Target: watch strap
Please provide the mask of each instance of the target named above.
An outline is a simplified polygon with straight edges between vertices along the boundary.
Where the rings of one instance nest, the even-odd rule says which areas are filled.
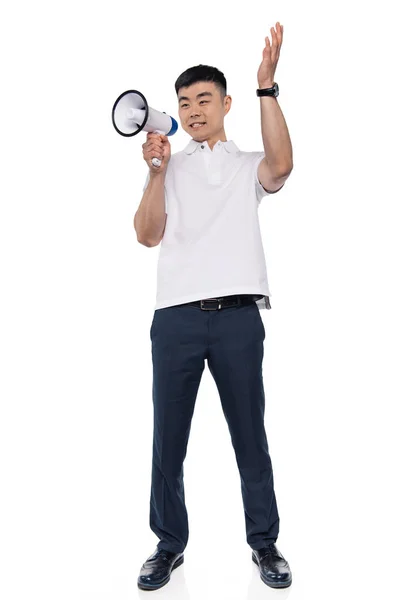
[[[256,92],[257,96],[261,97],[264,96],[272,96],[277,97],[279,93],[279,89],[278,84],[274,82],[274,83],[273,87],[261,89],[257,89]]]

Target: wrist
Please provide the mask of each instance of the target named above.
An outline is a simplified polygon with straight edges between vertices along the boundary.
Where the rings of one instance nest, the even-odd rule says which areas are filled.
[[[166,173],[165,169],[155,171],[150,169],[150,178],[151,180],[156,179],[164,179],[166,174]],[[155,166],[154,168],[156,168]]]
[[[261,83],[259,81],[259,88],[257,89],[263,89],[272,88],[274,86],[274,82],[268,81],[266,81]]]

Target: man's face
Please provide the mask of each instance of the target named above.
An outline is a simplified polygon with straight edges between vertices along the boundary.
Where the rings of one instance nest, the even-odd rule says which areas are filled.
[[[183,87],[178,90],[178,103],[179,117],[183,128],[191,137],[197,141],[203,141],[221,131],[224,126],[224,117],[229,109],[229,103],[226,99],[230,99],[230,95],[225,97],[225,107],[222,102],[221,95],[214,82],[199,82],[187,87]],[[201,122],[206,124],[199,127],[192,127],[190,123]]]

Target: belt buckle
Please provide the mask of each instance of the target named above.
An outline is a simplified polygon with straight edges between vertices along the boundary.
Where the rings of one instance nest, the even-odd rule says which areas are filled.
[[[217,298],[211,298],[209,299],[201,300],[200,303],[200,308],[203,310],[219,310],[221,307],[221,300]],[[218,302],[218,307],[212,308],[208,308],[204,307],[204,303],[209,301],[214,301]]]

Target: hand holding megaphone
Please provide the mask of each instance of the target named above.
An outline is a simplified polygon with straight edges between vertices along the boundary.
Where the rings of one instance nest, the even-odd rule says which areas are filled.
[[[166,135],[154,132],[148,132],[146,142],[142,145],[143,151],[143,157],[152,173],[160,173],[166,171],[171,154],[171,146],[167,136]]]
[[[112,111],[112,120],[114,127],[119,134],[126,137],[131,137],[136,135],[142,130],[148,132],[147,141],[142,145],[144,158],[148,165],[151,172],[155,173],[159,173],[166,169],[169,160],[171,155],[171,147],[167,136],[175,134],[178,128],[177,121],[172,117],[149,106],[145,97],[142,93],[137,90],[128,90],[120,95],[114,103]]]

